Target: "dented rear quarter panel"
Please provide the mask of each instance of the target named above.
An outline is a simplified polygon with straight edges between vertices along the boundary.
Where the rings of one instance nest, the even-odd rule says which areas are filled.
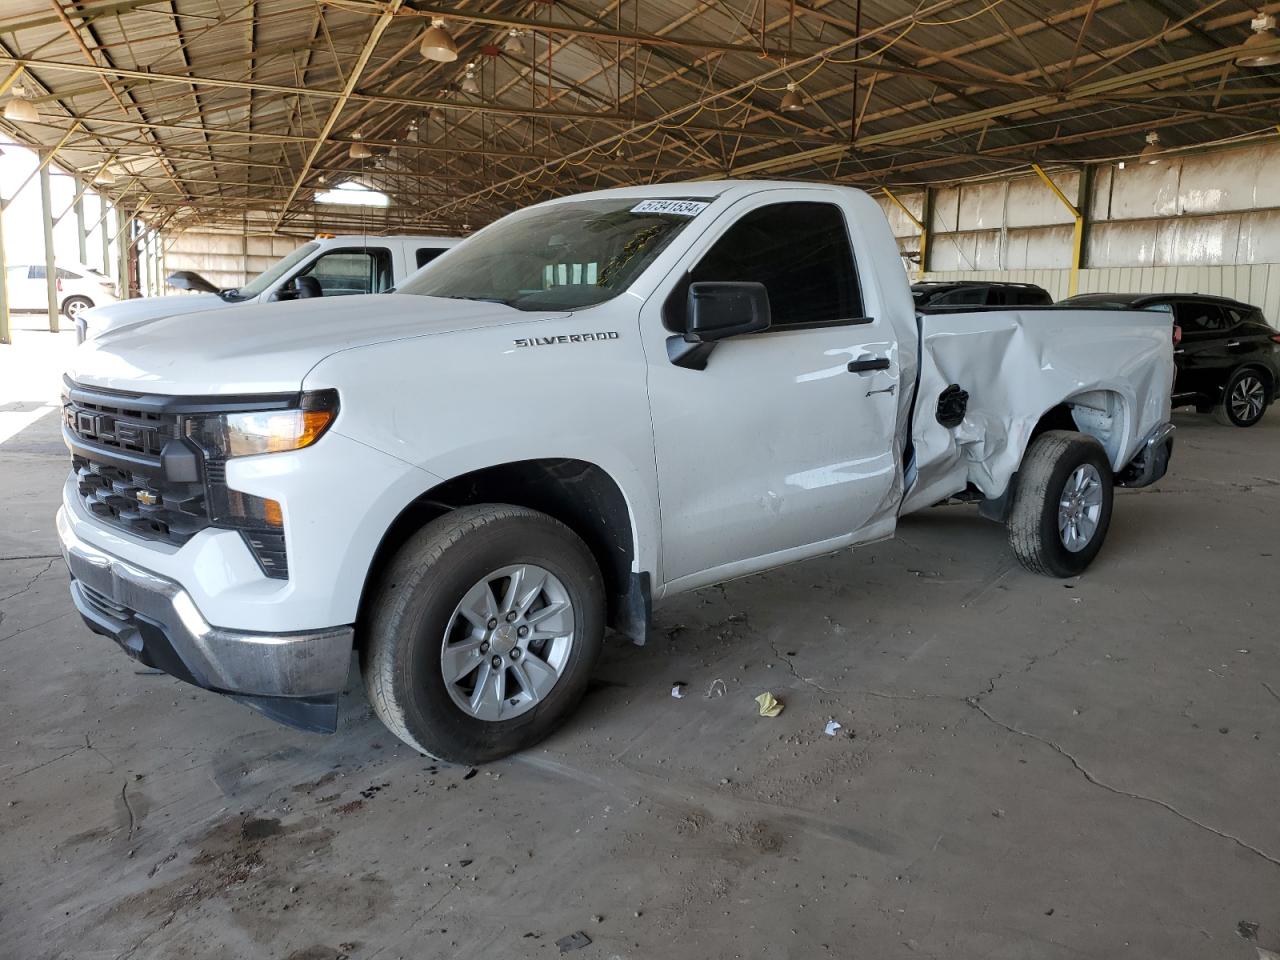
[[[1036,425],[1045,413],[1062,403],[1071,404],[1078,428],[1101,439],[1115,471],[1128,464],[1149,432],[1169,419],[1173,371],[1172,335],[1168,316],[1145,311],[1102,311],[1053,309],[925,315],[921,319],[921,367],[912,433],[918,474],[902,505],[902,514],[926,507],[973,485],[988,498],[1002,496],[1021,461]],[[953,382],[970,394],[963,423],[951,430],[940,425],[935,416],[938,395]]]

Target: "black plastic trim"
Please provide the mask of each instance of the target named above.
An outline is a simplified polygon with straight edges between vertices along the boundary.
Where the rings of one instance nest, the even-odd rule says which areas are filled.
[[[76,402],[103,405],[121,405],[122,401],[132,408],[156,414],[185,415],[216,414],[297,408],[302,404],[303,392],[223,396],[190,396],[155,394],[145,394],[81,386],[64,374],[64,380],[70,399]]]

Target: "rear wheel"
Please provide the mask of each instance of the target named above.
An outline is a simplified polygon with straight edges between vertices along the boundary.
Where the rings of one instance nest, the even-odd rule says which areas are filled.
[[[362,670],[368,695],[379,718],[402,740],[429,756],[460,763],[485,762],[528,747],[545,737],[569,714],[583,694],[604,640],[605,597],[597,564],[585,544],[564,524],[536,511],[505,505],[463,507],[428,524],[403,546],[383,576],[374,605],[369,634],[362,650]]]
[[[1261,420],[1268,404],[1269,396],[1266,382],[1257,370],[1250,368],[1236,371],[1228,380],[1223,392],[1222,401],[1214,408],[1215,418],[1224,425],[1240,427],[1251,427]]]
[[[1056,577],[1071,577],[1084,571],[1100,551],[1109,526],[1113,501],[1112,472],[1103,447],[1093,438],[1074,431],[1047,431],[1033,440],[1025,454],[1019,474],[1008,526],[1011,547],[1022,565],[1033,572]]]
[[[78,295],[69,297],[63,301],[62,308],[63,314],[69,319],[74,321],[82,312],[93,307],[93,303],[89,298]]]

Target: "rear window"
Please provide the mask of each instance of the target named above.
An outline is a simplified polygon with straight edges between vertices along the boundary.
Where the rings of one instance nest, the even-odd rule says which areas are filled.
[[[418,248],[415,254],[416,267],[420,268],[431,262],[445,252],[447,248]]]

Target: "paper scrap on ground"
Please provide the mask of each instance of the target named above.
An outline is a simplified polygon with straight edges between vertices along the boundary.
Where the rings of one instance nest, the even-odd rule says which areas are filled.
[[[671,696],[677,699],[681,699],[685,697],[684,689],[687,685],[683,682],[675,682],[671,688]]]
[[[765,692],[756,697],[755,700],[759,706],[759,712],[760,716],[773,718],[778,716],[783,711],[784,707],[783,703],[779,701],[770,692]]]
[[[842,729],[842,725],[837,721],[833,719],[828,721],[825,727],[825,734],[828,736],[835,736],[838,731]]]

